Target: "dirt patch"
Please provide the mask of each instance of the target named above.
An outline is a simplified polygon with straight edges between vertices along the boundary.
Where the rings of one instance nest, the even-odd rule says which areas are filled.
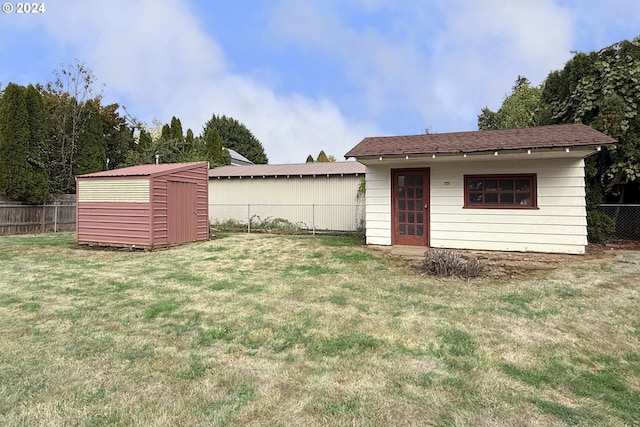
[[[566,267],[582,265],[601,266],[608,263],[615,255],[614,248],[601,245],[589,245],[585,254],[578,255],[490,251],[464,250],[456,250],[463,259],[477,258],[487,269],[484,279],[489,279],[501,281],[511,279],[524,279],[544,272]],[[368,248],[379,255],[382,253],[385,257],[401,267],[407,268],[416,274],[422,274],[422,266],[425,248],[415,248],[408,250],[395,251],[389,248],[379,247]]]

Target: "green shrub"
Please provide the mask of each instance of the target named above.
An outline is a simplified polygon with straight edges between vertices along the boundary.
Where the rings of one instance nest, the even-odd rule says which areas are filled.
[[[587,225],[588,241],[594,243],[603,243],[612,235],[615,230],[615,225],[612,219],[600,210],[596,209],[591,209],[587,211]]]

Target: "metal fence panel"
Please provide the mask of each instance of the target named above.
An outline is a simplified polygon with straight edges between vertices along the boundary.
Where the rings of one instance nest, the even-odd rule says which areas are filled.
[[[617,240],[640,240],[640,204],[603,204],[599,206],[603,212],[612,219],[615,225],[615,230],[613,234],[610,238]]]
[[[361,231],[364,224],[364,206],[360,204],[345,205],[337,204],[326,205],[322,204],[209,204],[209,218],[213,227],[224,229],[247,229],[247,231],[263,229],[298,230],[317,231]]]

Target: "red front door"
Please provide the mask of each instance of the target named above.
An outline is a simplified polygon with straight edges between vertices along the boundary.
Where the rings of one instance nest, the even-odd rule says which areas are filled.
[[[392,174],[392,245],[429,246],[429,169],[393,169]]]

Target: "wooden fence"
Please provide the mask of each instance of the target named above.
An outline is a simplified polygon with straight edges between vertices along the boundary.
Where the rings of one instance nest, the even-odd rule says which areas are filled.
[[[0,235],[21,234],[48,232],[70,231],[75,230],[76,222],[76,204],[31,205],[18,205],[0,204]]]

